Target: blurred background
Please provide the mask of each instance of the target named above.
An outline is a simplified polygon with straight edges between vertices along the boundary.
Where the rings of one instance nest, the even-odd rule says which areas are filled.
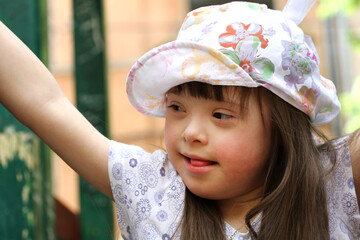
[[[162,146],[163,119],[147,117],[139,113],[130,105],[125,92],[125,82],[128,71],[138,58],[152,48],[175,39],[184,17],[189,10],[205,5],[226,3],[231,1],[217,0],[63,0],[59,1],[53,0],[0,0],[0,19],[11,29],[33,50],[52,72],[66,95],[79,109],[100,131],[116,141],[139,144],[150,151]],[[0,239],[120,239],[120,231],[117,227],[115,208],[111,202],[86,183],[32,134],[29,130],[20,124],[0,105],[0,209]],[[331,124],[321,127],[331,139],[355,130],[360,126],[360,2],[356,0],[319,0],[314,6],[300,25],[306,34],[312,37],[320,57],[321,74],[335,82],[343,107],[343,113]],[[282,10],[287,0],[260,0],[255,2],[265,3],[271,8]]]

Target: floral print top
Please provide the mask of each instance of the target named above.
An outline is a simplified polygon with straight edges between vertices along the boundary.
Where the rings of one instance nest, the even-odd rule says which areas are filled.
[[[169,160],[166,153],[160,150],[150,153],[137,146],[128,145],[112,141],[109,154],[109,174],[113,195],[116,205],[118,223],[124,239],[157,239],[168,240],[176,232],[175,239],[179,239],[177,228],[182,214],[185,186]],[[332,171],[327,176],[327,198],[329,215],[330,240],[360,239],[360,218],[354,186],[348,140],[348,136],[333,141],[338,159]],[[330,160],[331,152],[322,151],[322,160],[325,169],[329,169],[333,166]],[[250,239],[248,235],[236,232],[232,239],[242,240]],[[236,231],[229,224],[225,223],[227,239]],[[253,223],[256,231],[260,219],[256,219]]]

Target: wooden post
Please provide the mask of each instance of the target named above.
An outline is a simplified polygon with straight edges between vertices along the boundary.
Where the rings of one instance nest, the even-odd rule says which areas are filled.
[[[0,216],[0,239],[34,239],[38,240],[55,239],[53,198],[51,188],[51,164],[50,151],[31,131],[16,120],[4,107],[0,105],[0,207],[1,211]],[[0,0],[0,19],[47,65],[47,45],[46,0],[30,0],[26,1],[20,0]]]
[[[105,44],[104,35],[103,12],[103,0],[74,0],[75,62],[76,90],[77,98],[77,106],[81,113],[104,135],[108,135],[108,125],[107,106]],[[80,215],[81,223],[81,231],[82,239],[86,240],[95,239],[113,239],[113,217],[112,202],[105,196],[96,190],[82,179],[80,179],[80,197],[81,211]]]

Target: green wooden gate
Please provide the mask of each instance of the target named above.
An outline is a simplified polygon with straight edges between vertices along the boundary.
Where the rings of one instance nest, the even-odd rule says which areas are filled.
[[[80,112],[104,135],[108,136],[107,114],[106,73],[105,46],[103,16],[103,1],[99,0],[74,0],[75,52],[75,66],[77,105]],[[80,215],[81,223],[81,234],[83,240],[102,239],[113,239],[113,217],[112,202],[105,196],[96,190],[82,179],[80,179],[80,191],[81,211]]]
[[[4,107],[0,105],[0,207],[1,211],[0,216],[0,239],[12,240],[27,239],[34,239],[38,240],[47,239],[55,239],[54,222],[54,215],[53,200],[51,190],[51,171],[50,152],[45,146],[32,132],[17,121]],[[47,60],[46,29],[46,0],[0,0],[0,20],[12,30],[46,65]]]

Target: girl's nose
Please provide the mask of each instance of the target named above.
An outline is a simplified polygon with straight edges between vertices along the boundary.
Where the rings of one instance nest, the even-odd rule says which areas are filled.
[[[201,120],[201,118],[192,118],[189,122],[185,129],[183,133],[183,137],[186,142],[191,143],[196,143],[207,144],[208,142],[208,138],[204,121]]]

